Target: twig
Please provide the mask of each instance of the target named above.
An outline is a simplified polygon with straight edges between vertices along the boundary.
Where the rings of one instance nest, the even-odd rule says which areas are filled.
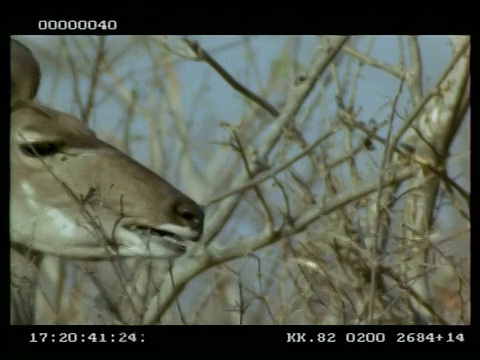
[[[239,82],[225,69],[214,59],[210,55],[206,50],[201,47],[198,43],[187,38],[182,39],[186,42],[195,54],[198,60],[206,62],[210,66],[233,88],[237,91],[245,96],[267,111],[271,115],[275,117],[279,116],[279,111],[272,105],[266,100],[257,95],[253,92],[244,86]]]
[[[402,77],[395,97],[393,101],[392,107],[389,120],[389,124],[387,132],[385,147],[387,149],[382,160],[380,172],[377,196],[375,218],[375,232],[373,238],[373,243],[371,247],[371,256],[373,260],[370,264],[371,271],[370,278],[371,283],[370,292],[370,299],[368,311],[368,316],[370,324],[373,325],[374,309],[377,273],[377,264],[376,260],[377,254],[378,238],[380,235],[380,221],[383,217],[382,215],[384,211],[382,201],[382,190],[384,186],[384,175],[387,170],[387,165],[390,161],[391,157],[390,154],[392,150],[390,142],[397,105],[402,92],[404,81],[404,77]]]
[[[243,192],[248,189],[256,186],[262,182],[271,178],[283,171],[302,158],[320,144],[331,136],[335,134],[335,130],[333,128],[320,137],[298,154],[277,168],[262,173],[258,179],[248,181],[241,185],[206,202],[205,206],[209,206],[226,198],[235,194]]]
[[[342,51],[351,56],[355,57],[361,61],[366,64],[384,71],[398,78],[403,78],[404,74],[393,67],[387,64],[381,63],[375,59],[356,50],[349,46],[344,46]]]

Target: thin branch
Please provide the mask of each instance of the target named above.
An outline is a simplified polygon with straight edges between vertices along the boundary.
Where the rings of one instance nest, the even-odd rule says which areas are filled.
[[[339,52],[349,39],[348,35],[333,38],[331,44],[323,49],[324,54],[317,59],[312,67],[312,69],[302,82],[297,85],[294,89],[292,96],[288,99],[286,104],[278,118],[272,123],[270,131],[265,138],[259,151],[259,157],[262,163],[266,163],[266,160],[281,135],[282,130],[288,123],[292,121],[311,92],[321,76],[333,61]]]
[[[375,59],[356,50],[349,46],[344,46],[342,51],[349,55],[354,57],[366,64],[384,71],[400,79],[405,75],[402,72],[391,66],[387,64],[382,63]]]
[[[187,38],[184,38],[184,41],[190,46],[191,50],[195,53],[197,60],[204,61],[216,71],[231,87],[251,100],[261,107],[274,117],[276,117],[280,114],[278,110],[266,100],[262,98],[244,86],[239,82],[225,69],[204,49],[195,41],[193,41]]]
[[[380,234],[380,223],[383,216],[384,210],[382,202],[382,192],[384,185],[384,175],[387,170],[387,166],[391,159],[390,152],[392,151],[390,141],[393,128],[393,123],[399,98],[401,96],[404,83],[404,77],[402,77],[400,81],[398,90],[393,102],[389,120],[389,124],[386,139],[385,148],[387,149],[382,160],[378,188],[376,203],[375,226],[375,232],[373,238],[373,243],[371,247],[371,256],[374,261],[371,264],[371,275],[370,280],[371,284],[370,291],[370,300],[368,310],[368,316],[370,324],[373,324],[374,311],[375,295],[377,283],[376,284],[377,276],[377,266],[376,262],[378,241]]]
[[[407,79],[412,96],[414,104],[418,103],[422,98],[423,94],[422,77],[423,76],[422,69],[422,63],[420,49],[417,36],[408,36],[407,40],[410,50],[410,56],[412,65],[411,70],[408,75]]]
[[[266,231],[271,232],[273,228],[274,224],[273,216],[269,207],[262,193],[259,188],[259,184],[253,187],[256,194],[260,202],[267,217],[266,226]],[[249,178],[253,178],[254,174],[252,174],[250,166],[242,143],[236,131],[233,130],[232,132],[236,142],[237,149],[240,154]]]
[[[99,36],[99,40],[97,48],[93,66],[92,71],[90,75],[90,83],[86,101],[85,105],[81,110],[81,120],[87,125],[91,113],[93,109],[95,96],[97,90],[97,86],[99,82],[101,75],[100,67],[102,63],[105,56],[105,36]]]

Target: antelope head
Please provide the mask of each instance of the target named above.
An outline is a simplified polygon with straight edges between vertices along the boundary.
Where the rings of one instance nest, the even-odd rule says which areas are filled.
[[[158,258],[174,258],[184,254],[190,241],[198,241],[202,233],[204,213],[194,201],[157,175],[117,149],[102,141],[78,119],[69,114],[54,110],[35,101],[41,75],[38,63],[29,49],[17,41],[11,39],[11,128],[10,133],[11,155],[10,228],[12,247],[27,248],[38,252],[77,258],[104,258],[119,256],[140,256]]]

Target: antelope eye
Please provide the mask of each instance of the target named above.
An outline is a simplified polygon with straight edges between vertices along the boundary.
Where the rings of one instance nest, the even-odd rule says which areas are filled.
[[[64,144],[60,142],[53,142],[50,141],[46,142],[37,142],[21,144],[20,147],[21,150],[24,155],[30,157],[43,157],[53,155],[59,153],[62,149]]]

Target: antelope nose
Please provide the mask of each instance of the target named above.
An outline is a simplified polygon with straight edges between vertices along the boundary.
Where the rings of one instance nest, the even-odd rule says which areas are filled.
[[[180,219],[182,223],[201,233],[203,228],[204,217],[204,213],[201,207],[191,200],[187,199],[179,200],[175,205],[175,211],[177,215]]]

